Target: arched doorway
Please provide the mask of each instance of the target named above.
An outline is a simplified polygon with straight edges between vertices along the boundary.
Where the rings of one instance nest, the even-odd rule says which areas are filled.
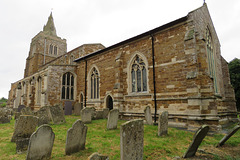
[[[113,109],[113,100],[111,96],[109,94],[106,99],[106,108],[110,108],[108,109],[111,110]]]

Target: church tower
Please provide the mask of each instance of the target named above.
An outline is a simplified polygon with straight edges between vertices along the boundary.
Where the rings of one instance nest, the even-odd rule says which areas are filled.
[[[66,39],[61,39],[61,38],[57,36],[56,29],[54,23],[52,12],[48,18],[47,24],[43,26],[43,31],[40,31],[31,41],[29,54],[26,60],[25,72],[24,73],[24,78],[29,76],[37,72],[46,64],[56,58],[66,53],[67,52],[67,48]]]

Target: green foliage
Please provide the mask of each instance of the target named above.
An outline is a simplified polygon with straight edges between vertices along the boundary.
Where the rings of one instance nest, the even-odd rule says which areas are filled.
[[[230,76],[231,84],[233,85],[235,93],[235,97],[237,102],[236,103],[238,111],[240,111],[240,59],[234,58],[236,59],[234,59],[228,64]]]
[[[0,99],[0,102],[7,102],[8,99],[7,99],[3,97]]]

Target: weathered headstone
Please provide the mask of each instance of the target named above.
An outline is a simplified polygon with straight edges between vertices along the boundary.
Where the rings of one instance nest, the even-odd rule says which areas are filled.
[[[81,110],[81,119],[83,123],[91,123],[92,117],[92,109],[90,108],[85,108]]]
[[[17,154],[20,154],[26,151],[27,151],[30,138],[24,138],[16,140],[16,150]]]
[[[61,105],[57,105],[55,106],[51,106],[49,107],[50,111],[50,117],[53,123],[56,124],[61,124],[66,123],[63,111],[60,106]]]
[[[66,144],[65,149],[65,154],[68,155],[73,154],[71,153],[79,152],[81,150],[85,149],[85,145],[87,132],[87,127],[81,120],[77,120],[73,125],[67,132]]]
[[[92,154],[88,157],[88,160],[109,160],[109,157],[104,155],[99,154],[99,153],[96,152]]]
[[[240,125],[236,125],[228,134],[223,137],[217,145],[216,147],[220,147],[220,146],[224,145],[225,142],[233,135],[240,129]]]
[[[148,106],[146,106],[144,110],[145,117],[146,123],[146,124],[151,125],[153,125],[152,115],[151,112],[151,108]]]
[[[12,142],[14,142],[19,139],[25,138],[29,138],[35,130],[38,124],[38,118],[36,116],[26,115],[21,115],[16,124],[13,135],[11,141]]]
[[[158,136],[163,136],[168,134],[168,111],[164,111],[159,114],[158,125]]]
[[[19,118],[21,114],[21,112],[14,112],[14,118],[15,120]]]
[[[108,118],[109,108],[104,108],[103,111],[103,119],[107,119]]]
[[[107,127],[107,129],[111,130],[112,129],[116,129],[117,128],[117,124],[119,116],[119,110],[117,109],[113,109],[109,112],[108,116]]]
[[[31,135],[27,152],[27,156],[26,160],[35,160],[48,159],[51,157],[52,149],[55,137],[55,135],[52,129],[49,125],[44,124],[38,128],[36,132],[35,132]]]
[[[98,119],[103,119],[103,113],[104,115],[103,110],[96,110],[95,113],[95,117],[96,121]]]
[[[10,123],[11,118],[12,120],[11,113],[11,112],[8,108],[4,107],[5,108],[0,108],[0,124],[6,123]]]
[[[34,114],[31,109],[30,107],[24,107],[23,109],[22,107],[21,114],[22,115],[34,115]]]
[[[37,118],[38,116],[38,126],[40,126],[44,124],[49,124],[51,120],[49,115],[50,113],[50,111],[49,106],[43,106],[45,107],[41,107],[36,113]]]
[[[133,121],[129,121],[121,125],[120,130],[120,144],[121,156],[121,160],[141,160],[143,159],[143,155],[144,137],[144,129],[143,120],[131,120]]]
[[[205,125],[202,126],[196,131],[194,135],[193,140],[189,147],[183,156],[183,158],[189,158],[194,156],[203,139],[204,139],[207,134],[209,130],[209,126]]]
[[[96,111],[95,107],[89,107],[87,108],[91,109],[91,115],[93,121],[95,118]]]
[[[81,104],[79,103],[75,103],[74,108],[74,114],[76,115],[80,115],[81,113],[82,107],[81,109]]]
[[[21,110],[27,106],[24,105],[19,105],[18,108],[18,110],[16,111],[20,112],[21,112]]]

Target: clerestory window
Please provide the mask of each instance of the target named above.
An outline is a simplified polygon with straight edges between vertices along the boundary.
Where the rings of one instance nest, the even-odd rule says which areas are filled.
[[[68,72],[64,74],[62,78],[62,99],[71,100],[75,99],[74,98],[74,77],[72,73]]]
[[[131,66],[131,91],[134,92],[142,92],[147,91],[147,75],[146,66],[143,60],[137,55],[135,56],[137,57],[135,57]]]

